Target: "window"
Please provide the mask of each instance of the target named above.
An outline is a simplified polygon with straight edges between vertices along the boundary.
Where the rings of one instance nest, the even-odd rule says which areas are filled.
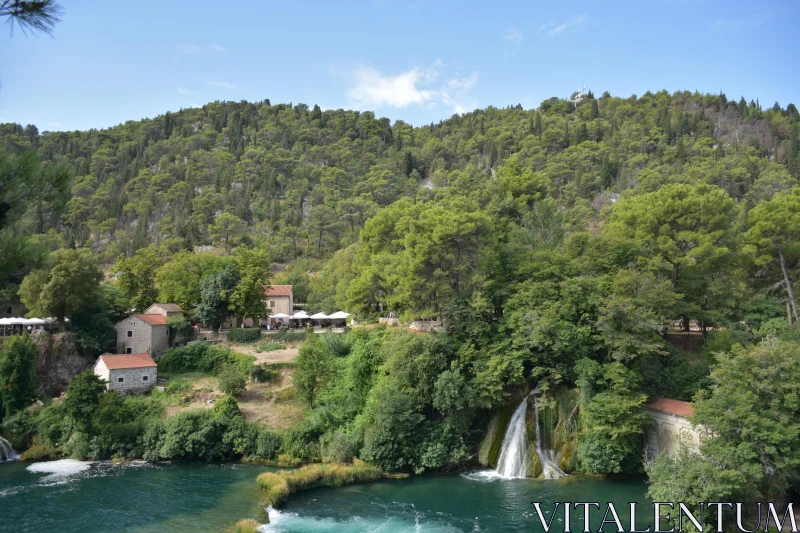
[[[132,348],[128,347],[127,349],[126,347],[126,354],[132,354]]]
[[[12,315],[13,311],[13,308],[12,307],[8,307],[7,309],[7,313],[8,315]]]
[[[118,383],[123,383],[124,381],[124,377],[118,377],[117,380]]]
[[[274,300],[270,300],[269,302],[269,306],[270,308],[274,308],[275,306],[275,302]]]
[[[128,338],[132,338],[133,336],[133,331],[129,330],[127,332],[127,336]]]
[[[143,376],[142,377],[142,381],[148,381],[149,377],[150,376],[145,375]]]

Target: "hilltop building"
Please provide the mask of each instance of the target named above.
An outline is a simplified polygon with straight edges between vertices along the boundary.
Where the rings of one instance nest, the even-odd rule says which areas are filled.
[[[652,426],[646,431],[645,440],[647,447],[648,460],[654,460],[662,451],[673,455],[680,450],[681,444],[687,445],[689,449],[695,451],[699,449],[701,430],[688,419],[694,415],[694,410],[689,402],[659,397],[655,397],[646,404],[647,411],[652,421]]]

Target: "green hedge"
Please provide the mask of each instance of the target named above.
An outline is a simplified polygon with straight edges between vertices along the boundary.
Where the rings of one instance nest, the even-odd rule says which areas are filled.
[[[261,331],[257,328],[233,328],[228,331],[227,338],[228,342],[245,343],[253,342],[261,339]]]

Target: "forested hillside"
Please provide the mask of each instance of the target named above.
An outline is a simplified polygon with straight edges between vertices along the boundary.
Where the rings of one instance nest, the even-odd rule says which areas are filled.
[[[709,185],[734,202],[732,218],[746,225],[746,210],[797,183],[800,172],[796,107],[762,109],[756,102],[730,101],[724,96],[661,92],[636,98],[588,97],[577,103],[552,97],[535,110],[489,108],[419,128],[354,111],[324,111],[304,105],[218,102],[100,131],[40,133],[34,125],[0,125],[0,147],[11,156],[33,150],[44,164],[45,186],[31,190],[26,202],[16,205],[15,232],[49,248],[88,247],[106,264],[150,246],[165,260],[178,251],[211,244],[226,253],[240,243],[251,246],[269,245],[271,259],[285,263],[301,258],[323,259],[357,241],[366,221],[397,200],[405,201],[382,215],[381,229],[377,221],[343,260],[348,266],[359,250],[385,251],[399,262],[398,250],[426,244],[400,241],[416,233],[413,225],[399,224],[396,232],[385,233],[397,217],[444,230],[460,228],[462,235],[438,236],[453,240],[459,256],[433,267],[424,283],[445,283],[445,289],[417,287],[422,280],[401,284],[412,265],[375,265],[376,256],[358,261],[360,267],[345,277],[359,277],[348,298],[345,286],[335,295],[337,305],[372,310],[379,300],[417,315],[439,314],[448,295],[471,291],[477,251],[498,238],[497,231],[523,233],[534,242],[554,244],[566,233],[600,229],[604,207],[614,202],[619,194],[648,194],[668,184]],[[318,263],[302,263],[305,270],[320,268]]]

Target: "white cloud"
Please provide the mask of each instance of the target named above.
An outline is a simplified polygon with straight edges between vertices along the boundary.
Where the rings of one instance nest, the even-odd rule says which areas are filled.
[[[192,94],[196,94],[196,92],[194,91],[189,90],[182,87],[177,87],[177,92],[180,94],[187,95]]]
[[[178,45],[178,50],[179,50],[184,53],[190,55],[194,54],[200,51],[201,47],[196,45],[188,44]]]
[[[391,107],[404,108],[412,104],[422,104],[436,97],[435,91],[418,88],[420,81],[427,77],[421,69],[413,69],[395,76],[385,76],[373,69],[367,68],[360,68],[354,73],[355,85],[348,90],[347,96],[356,106],[367,108]]]
[[[223,52],[227,50],[219,44],[210,44],[209,46],[209,50],[210,49],[217,52]]]
[[[522,44],[524,38],[523,34],[521,30],[515,27],[510,27],[506,32],[503,38],[504,41],[509,41],[514,46],[515,50]]]
[[[207,83],[210,85],[221,88],[228,89],[237,89],[238,87],[230,83],[222,81],[208,81]]]
[[[538,32],[542,33],[546,32],[549,37],[552,38],[563,34],[574,33],[582,30],[588,20],[588,15],[584,13],[574,18],[559,24],[553,23],[544,24],[539,27]]]
[[[478,78],[477,71],[465,78],[452,78],[443,83],[437,83],[445,66],[440,59],[427,68],[416,68],[394,75],[386,75],[372,68],[360,67],[351,73],[353,84],[347,92],[347,98],[354,107],[364,109],[375,109],[388,107],[399,108],[406,108],[410,106],[424,106],[428,109],[432,109],[442,104],[452,107],[455,112],[462,113],[478,105],[469,98],[468,92],[476,85]],[[332,73],[338,73],[338,69],[332,69]]]
[[[476,109],[478,105],[477,101],[469,96],[468,92],[477,85],[479,73],[475,70],[470,76],[460,79],[453,79],[449,80],[446,86],[441,92],[441,99],[443,103],[453,108],[454,112],[461,114]]]

